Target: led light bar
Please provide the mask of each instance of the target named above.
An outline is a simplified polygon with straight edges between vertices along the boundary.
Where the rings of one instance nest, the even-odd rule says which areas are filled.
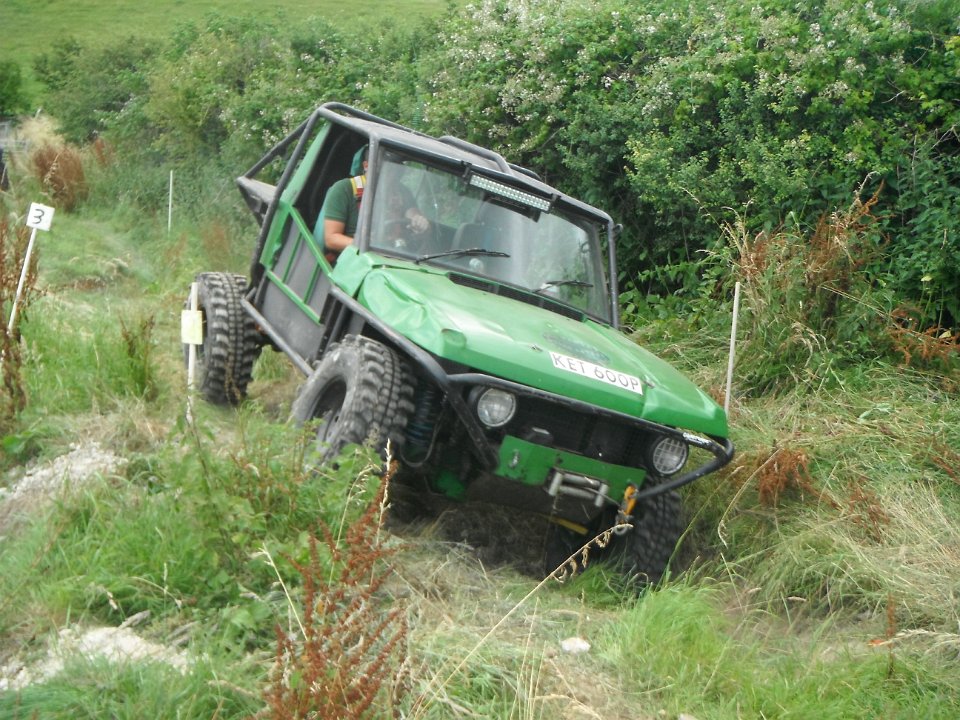
[[[550,201],[531,193],[525,192],[509,185],[488,178],[481,175],[473,174],[468,181],[470,185],[529,207],[542,211],[549,211],[551,205]]]

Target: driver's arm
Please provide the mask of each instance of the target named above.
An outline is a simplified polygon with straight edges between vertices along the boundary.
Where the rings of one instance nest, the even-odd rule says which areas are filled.
[[[345,234],[346,225],[344,221],[332,219],[324,219],[323,224],[323,238],[325,247],[334,252],[340,252],[351,244],[354,239],[349,235]]]

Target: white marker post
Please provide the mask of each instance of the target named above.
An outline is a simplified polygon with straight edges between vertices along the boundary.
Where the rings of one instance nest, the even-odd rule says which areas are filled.
[[[37,230],[49,231],[55,210],[51,207],[36,203],[32,203],[29,210],[25,224],[32,229],[19,279],[18,285],[12,305],[10,317],[7,326],[7,337],[11,338],[16,321],[19,306],[29,269]],[[5,354],[0,352],[0,377],[2,377],[3,366],[5,361]]]
[[[194,390],[197,347],[203,343],[203,321],[202,314],[199,309],[198,292],[198,286],[195,282],[191,284],[189,308],[182,311],[181,318],[181,341],[188,346],[187,365],[187,420],[192,421],[192,398]]]
[[[8,336],[13,330],[19,305],[29,268],[37,230],[49,231],[50,229],[55,209],[51,207],[37,203],[32,203],[29,210],[25,224],[32,229],[25,256],[7,328]]]
[[[735,287],[733,306],[733,312],[729,352],[724,410],[726,414],[729,414],[735,353],[735,349],[737,330],[739,309],[741,284],[737,280]]]
[[[173,196],[174,174],[172,169],[169,175],[168,207],[168,226],[167,233],[171,233],[172,224]]]

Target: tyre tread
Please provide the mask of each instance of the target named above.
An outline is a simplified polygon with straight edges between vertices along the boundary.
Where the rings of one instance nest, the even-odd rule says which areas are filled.
[[[216,404],[239,404],[246,396],[247,388],[253,373],[253,367],[262,349],[261,336],[254,322],[243,309],[241,302],[247,281],[245,275],[207,271],[196,276],[199,287],[200,308],[204,315],[206,330],[198,364],[198,390],[207,401]]]

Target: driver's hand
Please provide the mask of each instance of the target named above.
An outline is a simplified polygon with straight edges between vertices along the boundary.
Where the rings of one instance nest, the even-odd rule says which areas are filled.
[[[413,209],[407,211],[406,216],[409,222],[408,225],[413,231],[419,234],[424,232],[429,228],[430,224],[428,219],[424,215]]]

